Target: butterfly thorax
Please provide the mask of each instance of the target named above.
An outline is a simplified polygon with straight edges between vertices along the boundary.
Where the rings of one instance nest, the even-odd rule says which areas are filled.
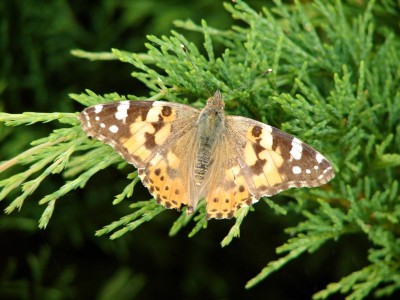
[[[201,112],[197,122],[197,131],[198,151],[196,155],[194,174],[195,181],[197,185],[201,185],[203,182],[210,167],[213,162],[212,159],[215,148],[223,135],[225,128],[224,102],[219,91],[217,91],[214,96],[208,99],[207,104]]]

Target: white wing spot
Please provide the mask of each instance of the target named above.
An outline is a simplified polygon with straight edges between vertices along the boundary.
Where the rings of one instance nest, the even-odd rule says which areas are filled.
[[[320,180],[325,176],[322,174],[318,176],[319,181]]]
[[[315,170],[318,170],[319,168],[316,164],[314,167]]]
[[[310,169],[306,169],[306,173],[309,174],[311,173],[311,170]]]
[[[292,172],[295,174],[300,174],[302,171],[300,167],[299,166],[295,166],[292,168]]]
[[[90,121],[90,119],[87,113],[86,112],[85,110],[83,113],[86,120],[86,124],[88,128],[91,128],[92,127]]]
[[[162,104],[158,103],[158,101],[154,101],[152,105],[152,107],[148,112],[146,117],[146,121],[151,122],[156,122],[159,120],[159,116],[162,110]]]
[[[109,127],[110,132],[115,133],[117,133],[119,129],[116,125],[113,125]]]
[[[302,150],[303,150],[302,146],[302,142],[296,138],[294,138],[291,144],[292,148],[290,152],[291,155],[297,160],[301,159],[302,155]]]
[[[263,147],[267,149],[272,149],[273,144],[273,140],[272,129],[270,126],[266,126],[262,128],[262,130],[260,144]]]
[[[96,105],[94,106],[95,110],[94,112],[97,114],[101,112],[103,108],[103,105],[99,104],[100,105]]]
[[[318,163],[321,163],[324,158],[323,157],[320,153],[317,153],[316,155],[316,159]]]
[[[100,119],[97,115],[95,118],[96,121],[99,121]]]
[[[105,128],[106,127],[104,123],[101,123],[100,126],[101,128]]]
[[[115,114],[115,118],[124,122],[125,122],[126,119],[128,115],[127,112],[130,106],[130,102],[128,101],[123,101],[118,105],[117,110],[117,111]]]
[[[323,175],[324,174],[328,172],[333,168],[329,167],[323,171]]]

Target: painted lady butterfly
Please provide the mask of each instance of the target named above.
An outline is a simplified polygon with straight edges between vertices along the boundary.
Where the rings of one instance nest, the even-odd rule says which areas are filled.
[[[325,157],[311,147],[294,137],[275,128],[245,117],[235,116],[225,116],[221,93],[217,91],[214,96],[208,99],[205,107],[200,110],[181,104],[158,101],[124,101],[97,105],[85,109],[79,116],[83,128],[88,135],[110,145],[128,162],[135,166],[143,183],[158,202],[166,208],[181,209],[183,205],[187,206],[187,213],[193,213],[200,199],[205,198],[207,205],[207,218],[231,218],[240,207],[252,205],[263,196],[270,196],[292,187],[315,187],[325,184],[334,177],[334,172],[330,163]]]

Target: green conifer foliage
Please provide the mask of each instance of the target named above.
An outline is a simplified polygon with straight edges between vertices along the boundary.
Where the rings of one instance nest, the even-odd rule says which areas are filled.
[[[226,3],[225,7],[238,24],[229,29],[212,28],[203,20],[200,25],[189,20],[174,22],[180,31],[188,30],[201,33],[205,39],[203,45],[197,46],[176,30],[168,36],[148,36],[147,52],[135,53],[114,49],[108,53],[90,53],[79,50],[71,52],[76,56],[93,60],[116,60],[132,65],[132,76],[146,85],[150,96],[146,99],[179,102],[201,107],[210,92],[221,89],[226,101],[226,111],[230,114],[247,116],[262,121],[295,135],[320,150],[333,162],[336,175],[333,181],[321,188],[309,189],[292,189],[282,194],[292,201],[280,203],[281,196],[263,199],[282,219],[288,214],[300,215],[303,219],[285,231],[290,237],[276,251],[279,256],[276,260],[268,262],[258,275],[248,281],[246,288],[252,288],[293,260],[307,253],[314,254],[330,241],[336,241],[348,235],[365,237],[369,250],[365,254],[366,266],[353,270],[314,295],[314,299],[325,299],[336,293],[344,294],[349,299],[363,299],[369,295],[379,297],[391,295],[400,288],[400,248],[399,229],[400,207],[399,189],[400,141],[400,43],[396,18],[400,8],[390,1],[359,3],[321,0],[289,5],[276,1],[272,8],[257,12],[244,2]],[[37,113],[28,112],[20,114],[0,113],[0,120],[7,126],[33,125],[39,122],[59,121],[62,126],[41,139],[32,142],[30,149],[0,164],[0,172],[7,172],[8,176],[0,181],[0,201],[8,197],[7,214],[23,209],[23,204],[48,176],[61,173],[66,181],[58,190],[46,195],[37,202],[44,207],[38,226],[45,229],[62,197],[78,188],[84,188],[93,175],[106,168],[127,166],[123,159],[108,146],[88,138],[80,127],[76,113]],[[115,198],[114,204],[118,205],[129,197],[134,199],[128,214],[97,231],[97,235],[108,234],[113,240],[154,219],[165,210],[153,200],[135,198],[135,188],[141,183],[134,169],[128,175],[128,183]],[[207,228],[205,216],[205,204],[201,202],[196,213],[188,217],[184,210],[171,226],[170,235],[174,236],[185,227],[190,226],[190,237]],[[72,99],[86,106],[118,100],[140,98],[133,95],[124,96],[114,93],[103,95],[88,90],[84,93],[70,95]],[[222,242],[222,246],[228,246],[235,237],[239,237],[241,224],[251,217],[253,208],[242,208],[236,215],[236,221]],[[271,68],[271,74],[262,75]]]

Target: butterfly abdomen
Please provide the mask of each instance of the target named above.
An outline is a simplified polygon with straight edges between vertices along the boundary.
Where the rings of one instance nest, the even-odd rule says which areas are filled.
[[[200,144],[198,152],[196,158],[196,160],[194,172],[194,177],[197,185],[200,185],[203,181],[211,163],[212,151],[213,150],[214,138],[209,136],[203,136],[200,140]]]

